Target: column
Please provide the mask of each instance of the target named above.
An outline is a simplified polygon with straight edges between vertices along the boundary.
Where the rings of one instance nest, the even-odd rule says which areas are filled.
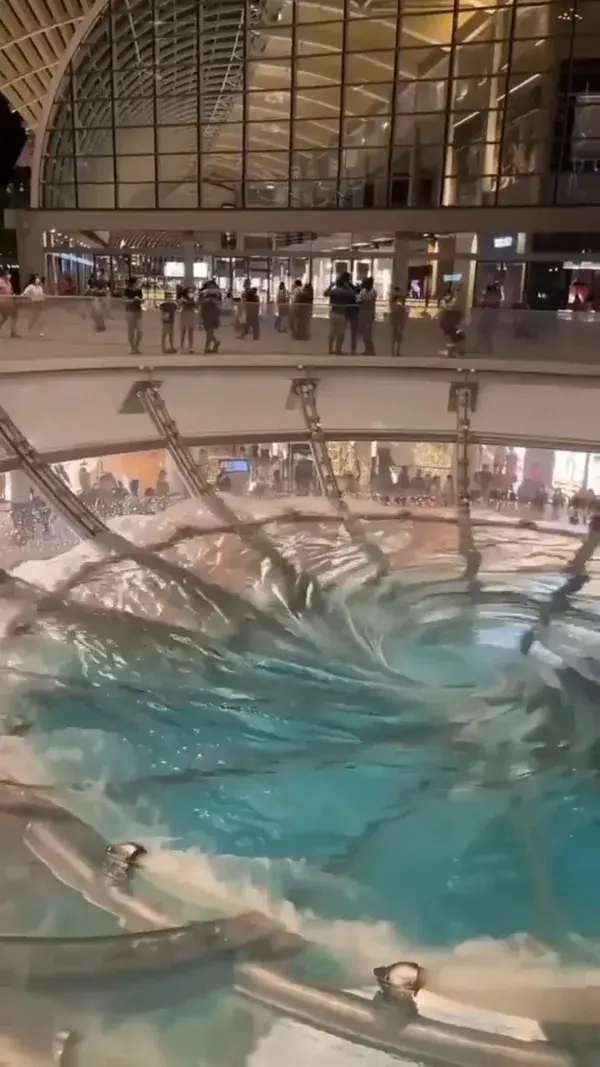
[[[473,305],[476,278],[478,241],[477,236],[473,234],[457,234],[455,238],[454,274],[462,277],[456,283],[459,304],[464,314],[468,315]]]
[[[36,274],[42,277],[46,277],[46,259],[44,245],[44,234],[37,223],[34,213],[25,211],[15,211],[15,222],[21,289],[25,288],[31,275]]]
[[[188,492],[184,482],[172,457],[169,453],[165,453],[165,463],[164,467],[169,485],[171,493],[181,494],[183,496],[187,496]]]
[[[405,294],[408,290],[408,283],[410,252],[410,240],[406,234],[396,233],[395,235],[393,261],[392,268],[392,288],[397,287]]]
[[[183,278],[185,286],[190,286],[195,284],[194,273],[195,251],[195,243],[191,241],[183,241],[183,257],[184,273]]]

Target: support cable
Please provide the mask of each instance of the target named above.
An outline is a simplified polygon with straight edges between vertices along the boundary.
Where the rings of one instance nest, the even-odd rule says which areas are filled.
[[[294,380],[292,387],[293,394],[299,398],[304,420],[309,436],[309,442],[319,481],[323,494],[336,510],[345,529],[353,542],[360,546],[366,558],[375,568],[375,578],[379,580],[388,575],[390,568],[389,560],[384,552],[370,540],[361,528],[360,521],[353,515],[344,499],[335,474],[328,448],[327,440],[323,431],[317,405],[317,382],[313,379],[307,378]]]
[[[456,433],[456,476],[457,480],[456,489],[458,537],[458,548],[465,561],[464,579],[474,581],[477,577],[482,560],[482,556],[475,544],[471,519],[470,475],[469,466],[469,449],[471,433],[471,413],[474,401],[472,385],[460,383],[454,390],[457,420]]]
[[[589,576],[586,572],[587,565],[593,557],[600,543],[600,512],[591,516],[586,537],[576,550],[572,558],[562,571],[568,578],[554,591],[546,603],[541,606],[537,625],[530,627],[521,637],[520,650],[526,656],[535,642],[540,636],[540,631],[548,628],[554,617],[566,613],[570,605],[570,598],[581,590],[589,580]]]
[[[190,450],[183,440],[175,420],[171,416],[157,383],[148,380],[140,384],[136,391],[140,403],[159,434],[164,438],[169,452],[190,494],[205,501],[210,511],[221,523],[226,525],[263,559],[267,559],[284,581],[286,605],[295,613],[304,610],[309,602],[314,606],[318,593],[318,586],[316,580],[293,564],[283,556],[263,530],[240,519],[202,474],[194,460]]]

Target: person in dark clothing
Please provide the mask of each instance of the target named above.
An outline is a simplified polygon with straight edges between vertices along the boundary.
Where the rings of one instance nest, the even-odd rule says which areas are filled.
[[[357,313],[356,292],[353,286],[348,272],[343,272],[338,278],[335,283],[326,290],[324,295],[329,298],[330,307],[329,322],[329,354],[341,354],[347,326],[350,323],[351,337],[351,352],[356,352],[357,329],[358,323]],[[347,314],[352,311],[356,312],[351,320]]]
[[[167,292],[164,299],[159,306],[161,317],[161,340],[162,352],[172,354],[176,351],[174,335],[175,325],[175,316],[177,312],[177,303],[172,294]]]
[[[254,340],[258,340],[260,333],[260,299],[256,287],[252,287],[246,292],[245,305],[245,320],[242,332],[240,337],[245,337],[250,333]]]
[[[206,337],[204,351],[206,353],[215,353],[219,351],[220,343],[215,334],[220,324],[220,310],[221,296],[216,284],[208,284],[201,292],[200,315]]]
[[[194,353],[194,335],[195,331],[197,306],[195,292],[192,286],[185,288],[179,301],[181,312],[180,351],[183,351],[187,341],[189,355]]]
[[[137,278],[129,277],[124,290],[125,311],[128,337],[132,354],[139,354],[142,337],[142,322],[143,292]]]

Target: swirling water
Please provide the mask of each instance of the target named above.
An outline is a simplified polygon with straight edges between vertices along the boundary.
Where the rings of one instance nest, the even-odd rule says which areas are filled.
[[[411,950],[432,961],[450,956],[518,965],[520,953],[571,966],[596,965],[600,919],[597,907],[600,740],[598,721],[599,629],[593,564],[590,584],[542,630],[526,656],[519,647],[573,551],[573,540],[557,531],[543,534],[491,525],[478,535],[484,561],[476,582],[464,582],[453,525],[372,520],[370,530],[392,560],[391,575],[377,584],[368,581],[362,554],[337,527],[315,518],[302,524],[282,520],[269,529],[279,548],[317,576],[326,591],[325,606],[296,618],[269,591],[251,554],[230,534],[194,538],[172,550],[172,556],[229,594],[220,605],[206,588],[197,600],[127,564],[103,571],[78,588],[69,605],[45,610],[27,634],[4,638],[1,666],[7,718],[32,726],[27,736],[0,749],[6,773],[53,783],[65,803],[110,838],[137,837],[150,846],[149,879],[194,915],[259,907],[306,936],[352,981],[366,981],[371,967]],[[21,567],[21,576],[51,585],[82,565],[78,549],[62,561]],[[146,541],[159,540],[167,522],[182,523],[180,513],[133,532]]]

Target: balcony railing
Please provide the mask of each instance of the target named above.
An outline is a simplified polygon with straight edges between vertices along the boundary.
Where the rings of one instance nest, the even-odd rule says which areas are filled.
[[[295,355],[302,357],[343,354],[417,359],[438,357],[505,360],[511,362],[539,361],[543,365],[563,363],[600,365],[600,316],[590,312],[545,312],[516,309],[475,309],[464,315],[455,312],[449,320],[436,304],[407,306],[404,323],[392,314],[382,301],[371,324],[358,312],[333,317],[327,302],[317,301],[312,306],[298,305],[280,314],[275,304],[260,304],[258,317],[249,316],[243,305],[222,305],[216,334],[215,359],[224,355]],[[165,322],[161,309],[148,301],[135,323],[135,338],[132,332],[134,324],[121,299],[49,296],[38,304],[22,297],[0,299],[0,360],[18,357],[76,357],[128,355],[132,347],[150,356],[177,352],[203,354],[209,340],[199,310],[190,318],[178,310],[171,325]]]

